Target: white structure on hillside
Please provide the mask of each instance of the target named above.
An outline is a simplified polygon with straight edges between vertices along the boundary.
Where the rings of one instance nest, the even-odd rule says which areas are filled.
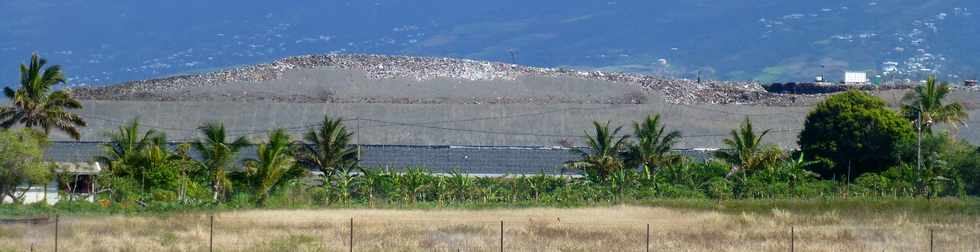
[[[846,71],[844,77],[844,84],[851,85],[863,85],[868,83],[869,81],[867,72],[852,71]]]
[[[58,202],[63,195],[78,200],[86,200],[93,203],[95,199],[96,186],[95,179],[102,169],[98,162],[86,163],[56,162],[54,171],[55,175],[47,185],[20,186],[20,189],[27,189],[22,198],[22,203],[27,204],[42,202],[52,205]],[[3,202],[11,202],[11,199],[4,197]]]

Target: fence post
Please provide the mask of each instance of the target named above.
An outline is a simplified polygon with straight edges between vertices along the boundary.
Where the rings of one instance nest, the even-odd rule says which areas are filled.
[[[214,223],[214,216],[212,213],[209,218],[209,251],[213,252],[213,243]]]
[[[55,223],[54,238],[54,252],[57,252],[59,248],[59,229],[60,219],[60,215],[56,214]]]
[[[932,252],[934,251],[934,231],[933,229],[929,229],[929,251]]]
[[[646,227],[646,247],[645,251],[648,252],[650,251],[650,224],[647,224]]]
[[[791,226],[791,247],[790,252],[795,252],[795,227],[793,226]]]
[[[504,226],[502,219],[500,222],[500,240],[499,251],[502,252],[504,251]]]
[[[351,217],[350,220],[349,238],[349,242],[350,246],[349,251],[352,252],[354,247],[353,236],[354,238],[354,226],[353,217]]]

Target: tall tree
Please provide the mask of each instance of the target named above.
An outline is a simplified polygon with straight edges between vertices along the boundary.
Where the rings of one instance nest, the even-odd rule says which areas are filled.
[[[245,174],[247,179],[257,194],[257,205],[264,205],[272,189],[278,185],[294,163],[294,159],[290,155],[289,147],[290,145],[290,138],[284,129],[277,129],[269,133],[268,143],[259,145],[256,153],[258,158],[246,160],[245,163],[246,169]]]
[[[239,152],[250,144],[248,140],[243,136],[237,138],[231,142],[226,142],[226,130],[223,124],[218,122],[212,122],[199,127],[202,137],[192,143],[192,146],[201,156],[200,166],[209,172],[213,193],[213,200],[217,202],[222,194],[230,189],[231,184],[227,175],[228,170],[233,168]]]
[[[731,138],[722,140],[727,149],[715,153],[715,156],[733,166],[733,172],[746,171],[753,171],[765,168],[778,162],[781,158],[783,154],[781,150],[774,145],[763,143],[763,138],[771,131],[768,129],[763,131],[757,135],[749,118],[747,116],[740,126],[738,130],[733,129],[730,134]]]
[[[304,139],[306,143],[296,145],[300,148],[296,152],[297,163],[310,170],[318,170],[324,172],[325,176],[329,178],[337,174],[344,174],[348,173],[357,166],[357,150],[350,145],[352,133],[348,132],[341,118],[334,119],[326,115],[321,126],[317,129],[311,130],[305,134]]]
[[[861,91],[849,91],[834,95],[821,102],[807,115],[803,129],[800,133],[798,142],[802,151],[806,153],[813,160],[820,161],[820,165],[812,165],[807,167],[825,178],[857,178],[863,173],[884,171],[900,163],[903,146],[914,145],[914,131],[910,122],[888,108],[884,100]]]
[[[951,91],[948,83],[937,84],[937,80],[934,76],[930,76],[925,85],[918,86],[913,90],[907,93],[903,98],[902,112],[903,116],[913,121],[918,120],[921,113],[923,131],[930,132],[935,124],[942,123],[954,128],[964,124],[968,116],[962,104],[956,102],[950,103],[944,103],[945,98]]]
[[[621,171],[625,166],[623,159],[623,155],[627,144],[628,135],[618,135],[622,128],[621,126],[610,130],[609,122],[602,124],[598,122],[593,122],[595,134],[586,133],[586,139],[588,150],[579,149],[577,148],[571,150],[582,157],[580,160],[572,161],[566,164],[567,167],[584,171],[589,175],[598,178],[603,179],[613,172]]]
[[[680,131],[673,131],[667,132],[665,127],[661,122],[661,115],[657,114],[646,117],[642,122],[633,122],[634,133],[637,143],[629,146],[628,158],[626,163],[632,167],[639,166],[643,166],[644,171],[654,172],[661,167],[676,164],[683,160],[682,156],[670,153],[674,145],[680,141],[681,135]]]
[[[31,56],[30,66],[20,65],[21,80],[19,89],[15,90],[4,86],[4,95],[12,102],[12,106],[6,106],[0,107],[0,127],[9,128],[18,124],[28,128],[41,129],[47,136],[53,128],[64,132],[76,140],[80,139],[79,127],[85,127],[86,123],[79,115],[68,111],[82,108],[82,104],[73,98],[67,90],[53,90],[54,86],[65,83],[64,76],[59,65],[43,68],[47,61],[35,53]]]

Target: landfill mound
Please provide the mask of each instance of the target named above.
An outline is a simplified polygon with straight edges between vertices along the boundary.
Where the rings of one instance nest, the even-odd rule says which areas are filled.
[[[166,78],[134,81],[102,87],[91,87],[76,89],[73,93],[82,100],[139,100],[162,101],[212,101],[217,95],[232,100],[269,100],[296,103],[319,102],[352,103],[420,103],[424,104],[461,102],[466,103],[596,103],[618,104],[643,102],[628,94],[615,97],[605,97],[588,100],[571,100],[548,95],[526,96],[513,94],[485,97],[474,95],[461,99],[454,99],[449,95],[436,99],[390,96],[337,97],[328,92],[313,93],[301,92],[289,95],[277,94],[268,86],[252,85],[251,89],[238,92],[221,92],[215,95],[202,95],[202,90],[217,89],[249,83],[263,83],[283,79],[288,73],[310,69],[332,69],[362,73],[369,80],[392,80],[423,83],[431,81],[446,80],[461,82],[481,82],[504,83],[526,80],[539,81],[562,81],[575,80],[635,87],[647,94],[657,94],[670,104],[741,104],[784,105],[797,104],[815,96],[768,93],[759,83],[750,81],[702,81],[682,79],[669,79],[648,75],[594,71],[580,71],[556,68],[537,68],[504,63],[444,58],[349,54],[328,54],[291,57],[264,64],[252,65],[203,74],[177,76]]]
[[[210,73],[137,81],[115,85],[74,90],[86,108],[80,112],[90,125],[81,130],[81,141],[106,141],[105,133],[133,118],[139,118],[144,126],[165,132],[172,141],[187,142],[200,137],[196,126],[215,121],[225,122],[232,136],[263,137],[269,129],[283,128],[298,137],[317,125],[325,114],[346,119],[349,126],[359,133],[357,143],[383,145],[520,146],[583,146],[585,132],[596,122],[609,122],[613,125],[626,125],[647,115],[662,114],[666,127],[683,131],[683,138],[676,148],[721,148],[724,139],[748,117],[759,129],[772,129],[765,140],[787,148],[796,148],[797,136],[814,104],[829,94],[782,94],[766,91],[758,82],[675,80],[646,75],[529,67],[510,64],[456,59],[369,55],[313,55],[287,58],[264,64],[241,67]],[[976,101],[980,100],[980,90],[959,88],[948,99],[965,103],[970,117],[969,125],[980,124]],[[869,92],[884,99],[896,110],[907,90],[877,89]],[[980,132],[964,127],[957,136],[974,143],[980,143]],[[69,140],[56,133],[53,140]]]

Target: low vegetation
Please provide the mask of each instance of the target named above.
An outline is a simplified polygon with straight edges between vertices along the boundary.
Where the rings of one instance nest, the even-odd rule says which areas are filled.
[[[885,213],[857,216],[845,211],[827,211],[817,214],[799,214],[776,208],[764,212],[731,214],[717,211],[684,211],[675,209],[628,206],[563,209],[431,210],[427,211],[372,209],[304,210],[262,210],[227,212],[214,215],[213,240],[214,251],[348,251],[352,243],[354,251],[498,251],[502,244],[505,251],[646,251],[649,224],[649,251],[791,251],[790,246],[796,251],[928,251],[931,243],[934,251],[976,251],[980,246],[976,216],[954,214],[935,219],[901,213]],[[207,251],[212,240],[209,214],[182,213],[163,216],[111,217],[96,216],[62,217],[59,242],[63,251]],[[38,225],[0,225],[0,250],[27,251],[32,247],[39,252],[53,249],[53,223]]]

